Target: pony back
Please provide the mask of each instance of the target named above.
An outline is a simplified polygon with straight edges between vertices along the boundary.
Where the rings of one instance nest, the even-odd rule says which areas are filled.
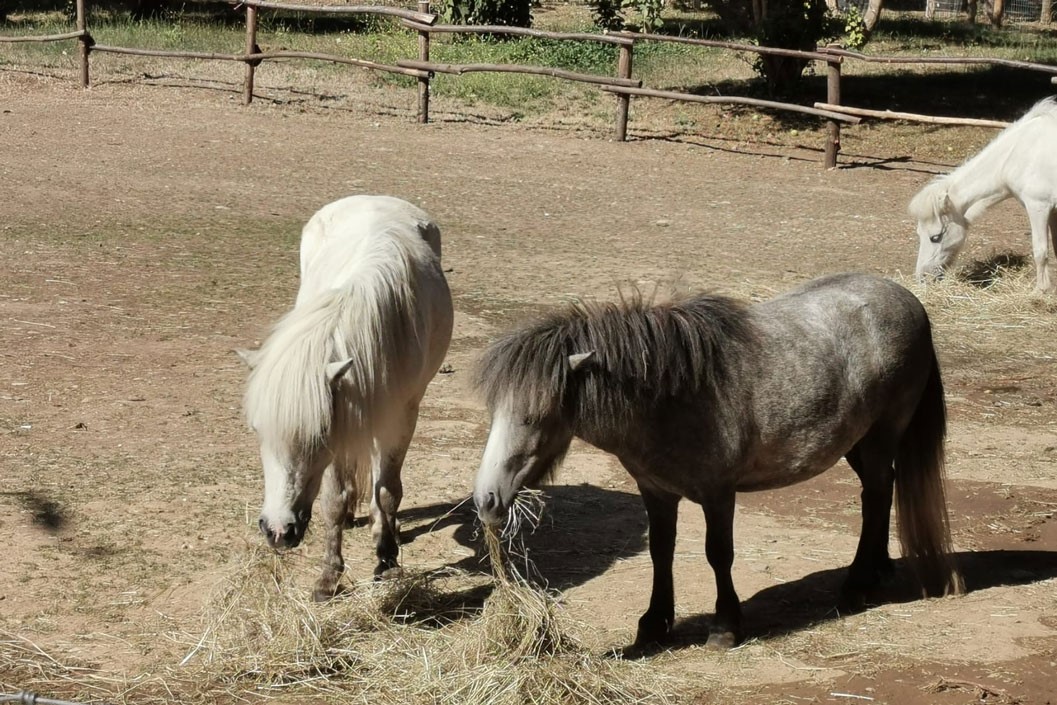
[[[324,206],[304,227],[302,245],[302,280],[296,304],[273,328],[256,357],[244,400],[247,418],[259,434],[265,434],[280,443],[310,444],[324,442],[337,421],[348,444],[360,446],[373,432],[372,425],[382,421],[377,412],[387,397],[404,398],[404,386],[421,384],[432,346],[446,349],[447,338],[439,342],[431,327],[444,328],[436,319],[450,297],[441,268],[439,228],[418,208],[391,197],[355,196]],[[328,378],[328,364],[348,361],[339,381]]]

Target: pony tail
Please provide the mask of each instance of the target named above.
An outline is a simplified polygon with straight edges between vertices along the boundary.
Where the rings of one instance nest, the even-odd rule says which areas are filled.
[[[930,374],[914,415],[900,442],[895,459],[895,484],[898,527],[902,553],[912,564],[926,595],[939,596],[964,593],[964,583],[953,558],[944,484],[944,439],[946,435],[946,411],[942,381],[938,361],[933,350]]]

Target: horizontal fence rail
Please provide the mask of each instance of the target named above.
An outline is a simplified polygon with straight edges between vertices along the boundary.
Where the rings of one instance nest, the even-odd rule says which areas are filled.
[[[550,67],[504,64],[441,64],[419,61],[403,60],[398,62],[398,66],[414,69],[419,69],[424,72],[433,72],[457,75],[476,72],[519,73],[535,75],[545,75],[571,81],[618,87],[638,87],[642,85],[641,80],[606,77],[593,74],[586,74]]]
[[[265,61],[316,60],[402,75],[418,80],[418,123],[429,123],[430,82],[435,74],[461,75],[478,72],[536,75],[593,85],[616,97],[615,140],[626,140],[631,98],[650,98],[704,104],[734,104],[814,116],[826,121],[823,164],[828,168],[836,166],[842,124],[858,124],[862,119],[899,120],[938,124],[1002,128],[1007,122],[867,109],[841,105],[841,66],[847,61],[909,65],[987,65],[1046,74],[1057,85],[1057,66],[1007,59],[980,57],[912,57],[869,55],[835,46],[818,47],[812,52],[726,41],[630,32],[592,33],[547,31],[529,28],[489,25],[460,25],[438,24],[438,15],[431,11],[429,0],[418,0],[417,9],[368,5],[306,5],[260,0],[229,0],[234,8],[245,10],[245,41],[242,53],[163,50],[97,45],[86,27],[85,0],[76,0],[76,30],[65,33],[35,36],[0,37],[0,43],[77,41],[81,86],[90,86],[89,55],[93,52],[198,60],[244,62],[243,103],[253,102],[255,71]],[[678,91],[649,88],[632,76],[634,46],[643,42],[662,42],[765,55],[790,57],[826,65],[826,100],[807,105],[735,96],[702,96]],[[416,58],[397,60],[394,65],[369,60],[316,52],[262,50],[257,43],[259,11],[285,11],[308,14],[389,16],[398,19],[400,26],[418,34]],[[543,66],[481,63],[455,64],[430,61],[431,38],[434,34],[460,36],[481,35],[527,37],[553,41],[592,42],[616,47],[615,75],[599,75]]]
[[[1004,128],[1009,126],[1010,122],[991,120],[954,117],[932,116],[887,110],[876,110],[829,104],[829,103],[816,102],[813,107],[827,111],[832,111],[838,114],[892,120],[910,121],[934,124]]]
[[[409,21],[401,23],[409,29],[434,33],[461,34],[475,34],[521,36],[554,40],[588,41],[593,42],[627,46],[635,42],[632,37],[618,34],[568,33],[540,30],[528,28],[494,25],[434,25],[430,27],[424,27],[418,23]]]
[[[271,2],[267,0],[233,0],[232,5],[247,7],[289,11],[313,14],[342,14],[347,15],[360,14],[393,16],[425,25],[434,25],[438,19],[437,15],[427,11],[415,11],[403,8],[386,6],[351,6],[347,5],[335,6],[304,5],[296,4]]]
[[[739,104],[800,113],[856,125],[862,121],[859,117],[838,111],[839,106],[827,106],[832,109],[821,109],[817,103],[814,107],[803,106],[760,99],[732,96],[703,96],[670,91],[633,87],[611,86],[606,85],[600,88],[604,91],[638,96],[659,98],[709,104]]]
[[[709,40],[648,33],[641,33],[619,32],[614,35],[638,41],[645,40],[658,42],[675,43],[704,47],[725,49],[742,52],[747,52],[765,55],[773,55],[799,58],[809,61],[833,62],[836,55],[825,54],[815,51],[806,51],[715,40]]]
[[[34,42],[47,42],[60,41],[80,38],[88,35],[87,30],[79,30],[61,34],[29,36],[5,37],[0,37],[0,42],[7,43]]]

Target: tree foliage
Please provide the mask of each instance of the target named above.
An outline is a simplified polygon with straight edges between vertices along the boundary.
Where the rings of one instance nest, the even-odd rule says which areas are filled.
[[[530,27],[532,22],[531,11],[531,0],[440,0],[435,7],[446,22],[453,24],[498,25],[506,26]]]
[[[728,33],[737,36],[748,36],[761,46],[810,51],[814,49],[818,43],[833,34],[832,16],[827,12],[826,0],[706,0],[707,4],[717,14]],[[757,59],[755,66],[773,93],[786,90],[798,81],[807,62],[799,58],[764,54]]]

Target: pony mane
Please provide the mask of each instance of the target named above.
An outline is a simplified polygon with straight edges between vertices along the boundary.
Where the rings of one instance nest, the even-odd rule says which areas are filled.
[[[941,199],[946,194],[950,175],[941,175],[934,178],[913,197],[908,206],[908,214],[918,220],[926,220],[930,218],[937,218],[939,214]]]
[[[257,353],[243,400],[247,420],[261,437],[288,444],[313,445],[326,443],[332,425],[340,419],[350,436],[346,443],[353,445],[369,430],[370,411],[391,384],[400,382],[401,370],[392,368],[387,351],[406,350],[405,361],[415,361],[414,351],[421,347],[417,333],[413,268],[410,251],[397,240],[388,240],[386,245],[374,248],[349,274],[343,287],[327,290],[295,307],[277,322]],[[329,363],[351,358],[351,365],[338,383],[332,384],[326,371]]]
[[[1048,118],[1053,119],[1057,118],[1057,103],[1053,97],[1047,97],[1036,103],[1028,112],[1006,127],[978,153],[966,161],[958,170],[970,168],[974,165],[988,160],[997,154],[1008,152],[1009,149],[1006,144],[1011,136],[1015,136],[1027,123],[1040,118]]]
[[[528,416],[542,416],[559,411],[583,420],[605,414],[626,415],[629,402],[648,403],[695,394],[707,388],[720,395],[735,381],[738,369],[732,360],[757,337],[745,304],[723,296],[700,295],[654,306],[637,294],[615,303],[575,303],[537,323],[508,334],[490,346],[477,366],[475,381],[491,410],[510,396]],[[594,351],[587,368],[571,373],[568,355]]]

